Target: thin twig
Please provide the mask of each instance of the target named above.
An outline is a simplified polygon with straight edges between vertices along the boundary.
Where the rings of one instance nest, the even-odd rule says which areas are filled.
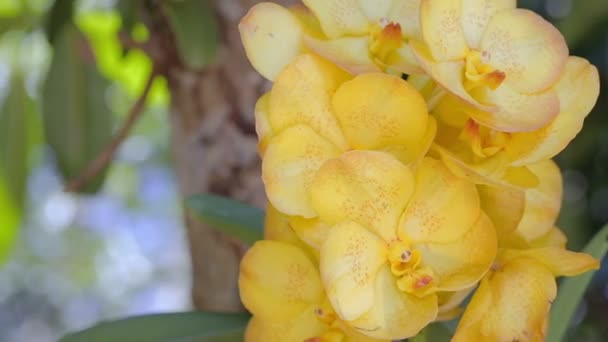
[[[78,176],[65,185],[64,191],[69,192],[77,192],[82,188],[105,168],[112,160],[114,155],[124,140],[128,137],[129,133],[143,112],[144,106],[154,80],[158,73],[155,68],[151,73],[147,81],[143,92],[131,108],[126,120],[118,132],[107,147],[96,156],[83,170]]]

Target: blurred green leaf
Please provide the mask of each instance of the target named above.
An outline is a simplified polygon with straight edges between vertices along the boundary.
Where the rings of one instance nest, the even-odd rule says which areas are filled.
[[[74,0],[55,0],[48,14],[45,27],[46,34],[49,42],[54,43],[58,35],[62,30],[65,25],[71,22],[74,10]]]
[[[0,0],[0,34],[10,31],[32,31],[38,28],[43,15],[43,10],[40,5],[35,3],[45,2],[50,0],[28,0]]]
[[[264,214],[262,210],[224,197],[208,194],[200,194],[188,198],[186,202],[187,207],[202,221],[209,224],[214,228],[242,241],[251,244],[263,238]]]
[[[558,342],[564,340],[570,322],[576,310],[582,299],[586,289],[591,281],[595,272],[588,272],[579,276],[564,279],[561,283],[557,297],[552,306],[549,327],[548,341]],[[585,252],[600,260],[608,253],[608,224],[601,231],[597,233],[584,249]]]
[[[58,342],[106,342],[110,341],[135,342],[233,342],[243,341],[243,331],[249,319],[249,314],[243,313],[228,314],[224,313],[187,312],[183,313],[158,314],[133,317],[99,324],[91,328],[65,336]]]
[[[20,220],[19,216],[19,212],[9,194],[2,179],[0,179],[0,265],[2,264],[13,247]]]
[[[24,4],[19,0],[1,0],[0,3],[0,17],[4,18],[5,17],[13,17],[19,15],[23,10]]]
[[[22,209],[25,201],[26,183],[30,168],[29,158],[32,147],[32,130],[35,130],[36,120],[35,106],[34,102],[27,93],[21,75],[15,74],[12,78],[12,82],[10,83],[9,92],[2,106],[0,114],[0,176],[4,179],[7,190],[17,208]]]
[[[433,323],[422,330],[419,334],[412,338],[410,338],[406,341],[415,342],[449,342],[452,337],[452,332],[445,324],[441,322]]]
[[[122,30],[126,32],[131,32],[135,26],[137,22],[137,10],[141,3],[141,0],[123,0],[116,3],[116,8],[118,11],[122,20]]]
[[[100,153],[108,144],[112,137],[112,116],[106,101],[106,92],[110,82],[100,75],[94,63],[90,49],[85,40],[73,24],[65,25],[56,42],[55,49],[48,75],[44,84],[42,102],[44,129],[47,141],[55,153],[59,169],[65,180],[71,180],[81,173],[86,165]],[[101,185],[105,176],[105,171],[96,176],[82,191],[89,192],[95,192]]]
[[[176,45],[184,63],[189,67],[193,69],[201,69],[210,63],[214,57],[216,53],[218,42],[218,24],[214,14],[207,0],[170,0],[162,2],[164,10],[176,39]]]
[[[9,31],[14,30],[26,30],[32,27],[35,22],[35,18],[27,13],[20,13],[20,14],[6,18],[0,18],[0,34],[3,34]]]
[[[598,31],[598,36],[596,39],[605,37],[605,31],[602,30],[602,24],[606,22],[608,17],[608,1],[603,0],[599,1],[576,1],[572,2],[572,11],[568,16],[556,23],[557,27],[565,37],[572,49],[576,46],[583,40],[588,39],[591,31]]]

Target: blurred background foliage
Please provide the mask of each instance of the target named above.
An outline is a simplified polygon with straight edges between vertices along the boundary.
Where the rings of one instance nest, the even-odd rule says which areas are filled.
[[[0,263],[0,341],[53,341],[66,332],[84,328],[100,320],[144,313],[190,309],[190,267],[175,177],[170,164],[167,115],[169,99],[166,81],[160,76],[154,81],[145,114],[120,149],[111,167],[86,189],[88,193],[77,195],[63,192],[63,182],[75,176],[82,167],[103,148],[143,89],[152,69],[152,62],[138,47],[150,34],[137,15],[133,0],[75,0],[73,25],[60,16],[50,15],[72,0],[0,0]],[[570,249],[580,250],[608,219],[608,35],[608,0],[519,0],[519,6],[530,8],[554,22],[567,38],[572,54],[586,57],[601,70],[602,88],[599,103],[586,121],[583,132],[557,159],[564,175],[565,195],[559,225],[568,235]],[[569,341],[603,341],[608,334],[608,263],[604,260],[602,269],[596,274],[573,322]],[[212,51],[186,42],[194,40],[210,43],[216,34],[199,35],[177,42],[186,63],[201,67],[210,60]],[[181,38],[202,28],[196,27],[214,19],[193,17]],[[175,22],[184,18],[178,13],[212,13],[179,8],[168,17]],[[151,5],[170,0],[139,0]],[[120,32],[128,32],[126,45]]]

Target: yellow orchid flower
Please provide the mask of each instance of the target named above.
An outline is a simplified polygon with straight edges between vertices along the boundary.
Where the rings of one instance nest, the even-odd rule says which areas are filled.
[[[452,169],[478,183],[513,186],[527,188],[536,186],[538,180],[529,169],[530,165],[553,157],[563,150],[582,128],[583,122],[595,104],[599,95],[599,77],[597,69],[586,60],[576,57],[569,57],[565,69],[557,83],[553,88],[559,98],[560,114],[546,126],[536,131],[511,133],[496,130],[479,124],[466,114],[460,103],[451,96],[440,102],[433,112],[438,119],[438,133],[434,149]]]
[[[527,241],[529,248],[554,247],[558,247],[564,249],[566,248],[567,238],[565,234],[558,227],[554,227],[545,234],[536,238],[535,240]]]
[[[314,248],[315,244],[310,242],[310,237],[325,234],[322,229],[315,227],[314,226],[312,231],[309,227],[303,227],[298,235],[293,228],[293,220],[298,218],[292,218],[280,212],[270,204],[267,205],[264,226],[264,239],[267,240],[278,241],[288,243],[300,248],[318,262],[319,258],[318,248]],[[306,241],[302,240],[300,237],[301,236],[309,239]],[[306,230],[308,228],[310,232]]]
[[[321,221],[331,226],[320,249],[320,263],[321,277],[329,300],[340,318],[361,333],[375,338],[398,339],[414,336],[430,322],[436,319],[439,312],[437,291],[462,291],[475,284],[487,271],[495,256],[497,245],[496,236],[491,221],[480,209],[478,194],[473,184],[450,173],[440,161],[426,158],[417,166],[415,174],[387,152],[361,151],[355,149],[325,163],[315,176],[311,186],[311,202]]]
[[[564,149],[576,136],[582,129],[584,120],[594,107],[599,96],[600,88],[599,74],[597,68],[584,59],[577,57],[569,57],[566,67],[559,81],[554,88],[557,93],[560,104],[560,113],[550,124],[536,131],[516,133],[510,135],[509,143],[504,146],[513,166],[529,165],[543,160],[552,158]]]
[[[479,123],[503,132],[529,132],[544,127],[556,117],[560,109],[558,95],[552,87],[559,80],[567,63],[569,51],[564,38],[557,29],[538,15],[528,10],[515,8],[515,0],[422,0],[420,8],[420,23],[423,41],[412,41],[411,45],[421,67],[442,87],[465,104],[466,113]]]
[[[485,275],[465,311],[453,339],[454,342],[483,340],[496,341],[544,341],[549,310],[557,292],[555,276],[572,276],[599,268],[599,261],[587,254],[570,252],[565,249],[567,239],[560,229],[553,226],[559,211],[562,191],[561,176],[557,167],[551,160],[534,165],[532,169],[542,181],[537,189],[523,191],[479,186],[482,208],[487,211],[496,224],[501,248],[490,272]]]
[[[491,270],[483,279],[468,305],[460,321],[452,341],[456,342],[483,341],[544,341],[549,311],[557,291],[555,276],[572,276],[599,268],[599,261],[586,254],[567,251],[561,247],[548,246],[522,250],[507,249],[501,250]]]
[[[267,240],[279,241],[293,244],[299,246],[303,245],[301,241],[293,230],[288,221],[288,217],[280,212],[270,204],[268,204],[266,210],[264,224],[264,239]]]
[[[500,246],[511,247],[525,245],[525,241],[532,241],[548,234],[554,226],[560,212],[563,191],[562,178],[559,168],[553,161],[547,160],[530,166],[530,171],[540,180],[537,187],[524,190],[497,186],[479,185],[478,187],[482,208],[492,220],[497,232]]]
[[[411,39],[420,37],[419,18],[420,0],[304,0],[305,8],[298,6],[288,9],[272,3],[262,3],[255,5],[241,21],[239,25],[242,40],[249,58],[256,70],[269,80],[274,80],[280,70],[288,64],[298,55],[308,51],[314,52],[354,74],[385,71],[410,73],[423,71],[418,68],[416,60],[407,42]]]
[[[261,98],[256,107],[256,127],[260,141],[260,153],[263,159],[262,176],[270,203],[279,211],[289,216],[293,228],[303,240],[309,242],[323,240],[316,229],[309,229],[312,222],[322,227],[323,222],[314,221],[318,216],[310,201],[309,189],[312,181],[320,167],[328,161],[352,149],[384,151],[393,155],[405,164],[417,162],[422,158],[430,146],[435,134],[435,121],[429,116],[422,96],[409,84],[398,77],[377,73],[360,75],[353,77],[336,66],[315,55],[304,54],[298,57],[279,74],[270,92]]]
[[[463,290],[451,292],[437,292],[439,306],[436,321],[447,321],[452,320],[458,317],[463,312],[463,308],[460,306],[464,301],[472,292],[476,286],[471,287]]]
[[[255,243],[242,259],[239,278],[239,287],[242,300],[245,306],[253,315],[245,333],[245,341],[251,342],[284,341],[333,342],[374,342],[389,341],[370,338],[358,333],[339,320],[325,297],[316,264],[305,251],[292,244],[276,241],[263,240]]]

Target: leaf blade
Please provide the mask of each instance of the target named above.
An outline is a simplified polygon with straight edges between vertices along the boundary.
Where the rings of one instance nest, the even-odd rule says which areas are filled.
[[[216,342],[226,342],[239,341],[250,316],[245,313],[234,313],[185,312],[181,313],[156,314],[140,316],[100,323],[90,328],[64,336],[59,342],[91,342],[114,341],[137,342],[186,342],[193,341]]]
[[[178,51],[185,65],[193,69],[201,69],[210,63],[215,56],[218,44],[218,24],[208,0],[183,0],[181,1],[163,1],[163,8],[175,37]]]
[[[112,131],[113,119],[104,94],[109,86],[110,82],[101,76],[94,64],[86,61],[84,57],[90,51],[83,36],[73,23],[66,25],[57,37],[54,45],[55,49],[48,74],[43,86],[42,103],[44,131],[47,142],[54,152],[59,170],[65,180],[76,178],[88,164],[92,160],[108,145],[112,138]],[[103,183],[105,176],[105,170],[97,175],[82,191],[90,193],[97,191]]]
[[[591,281],[595,272],[589,272],[575,277],[564,279],[560,285],[558,295],[552,306],[549,323],[548,341],[563,341],[565,337],[571,321],[582,298],[586,289]],[[584,252],[589,254],[601,260],[608,252],[608,224],[601,229],[585,247]]]
[[[201,194],[192,196],[186,200],[186,205],[197,217],[201,221],[209,224],[216,229],[240,240],[251,244],[263,238],[264,214],[263,210],[220,196],[209,194]]]
[[[45,29],[48,41],[53,43],[62,30],[64,26],[72,20],[74,9],[74,0],[56,0],[53,4],[50,10],[47,18],[46,25]]]
[[[20,213],[14,203],[10,198],[10,195],[7,190],[2,179],[0,179],[0,258],[0,265],[2,265],[12,250],[16,237],[20,222]]]
[[[26,91],[24,81],[21,75],[17,74],[12,77],[8,95],[3,104],[0,114],[0,176],[4,178],[6,187],[15,203],[16,207],[23,209],[25,202],[26,182],[30,170],[29,155],[32,149],[31,132],[35,123],[34,101],[29,96]]]

